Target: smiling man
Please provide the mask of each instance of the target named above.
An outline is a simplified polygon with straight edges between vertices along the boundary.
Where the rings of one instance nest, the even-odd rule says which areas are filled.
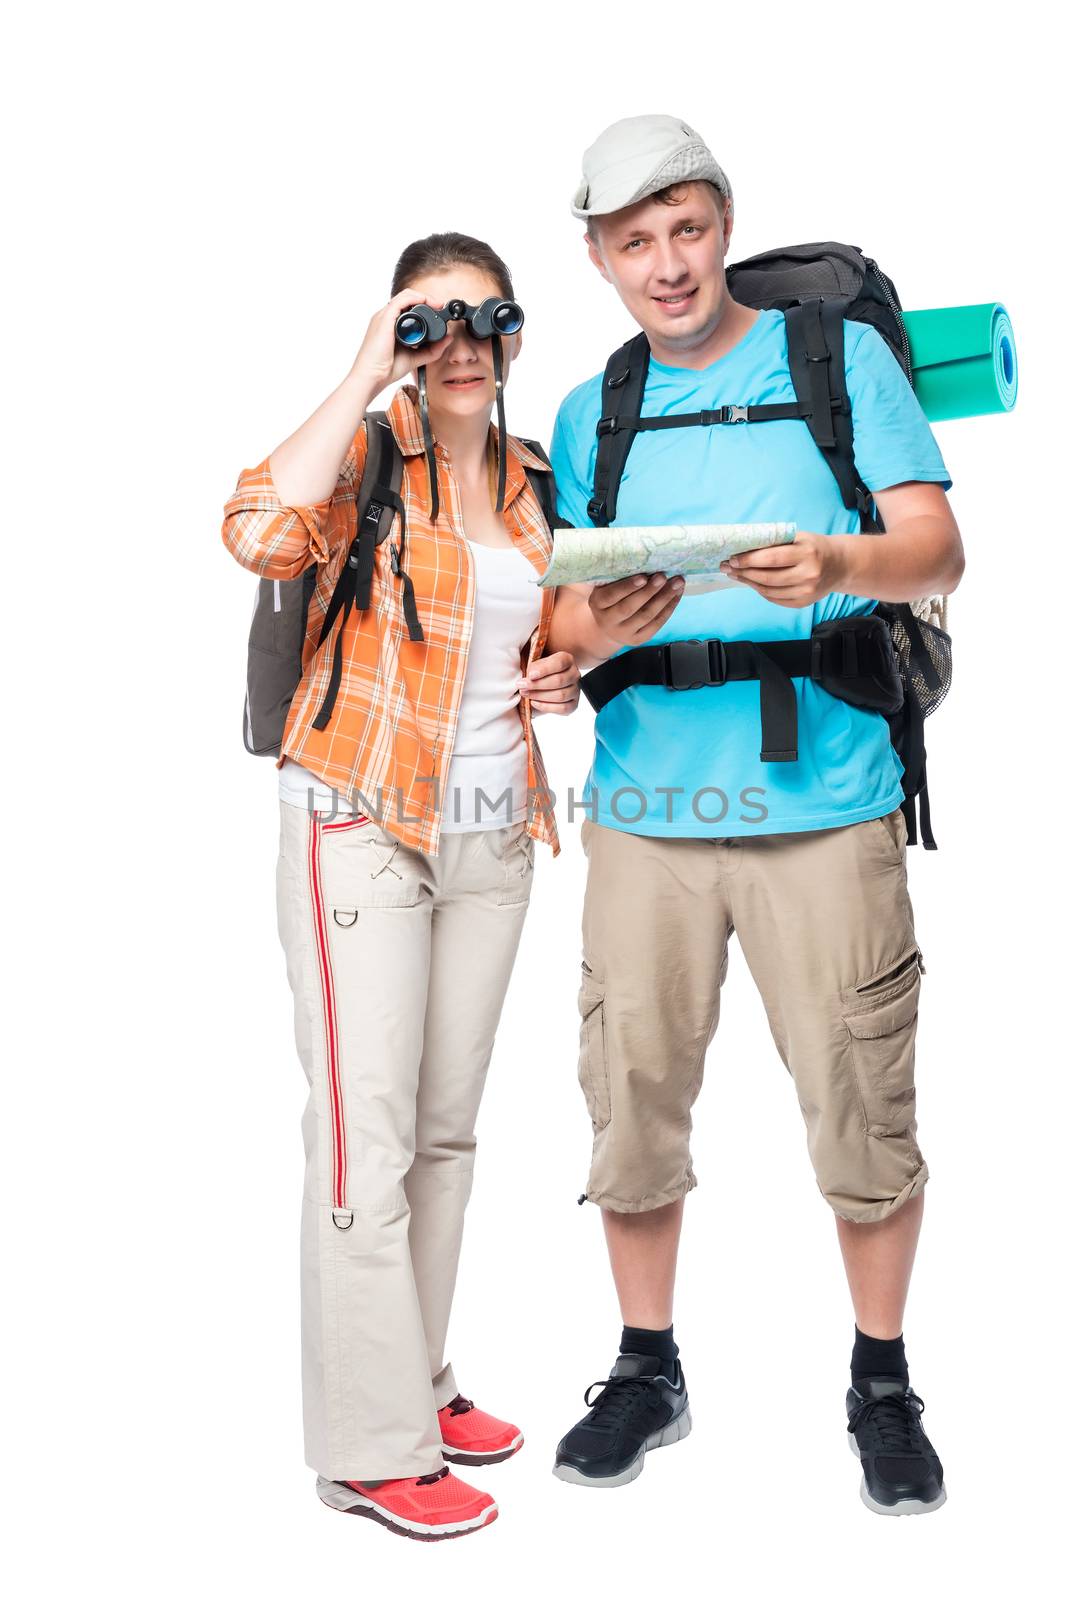
[[[944,1501],[941,1466],[924,1432],[905,1362],[902,1322],[928,1170],[915,1139],[913,1064],[921,964],[906,881],[902,770],[882,714],[851,705],[808,677],[796,677],[797,751],[770,753],[760,747],[764,683],[721,680],[682,694],[668,681],[634,677],[600,708],[581,839],[588,859],[579,1004],[582,1021],[579,1071],[595,1135],[586,1197],[600,1205],[624,1326],[619,1357],[591,1409],[561,1441],[555,1473],[573,1483],[610,1488],[637,1477],[647,1451],[690,1432],[688,1396],[672,1328],[672,1298],[684,1197],[694,1185],[689,1130],[735,930],[765,1007],[775,1044],[795,1083],[819,1187],[834,1213],[856,1318],[847,1408],[850,1433],[864,1466],[864,1502],[884,1514],[932,1510]],[[795,542],[740,557],[734,589],[684,596],[682,580],[658,575],[559,593],[549,649],[572,651],[583,668],[671,640],[807,641],[818,624],[871,612],[876,602],[953,591],[965,565],[943,461],[911,388],[876,328],[844,322],[844,361],[858,474],[875,496],[886,536],[864,538],[806,424],[795,416],[732,427],[759,407],[796,404],[782,311],[753,310],[731,300],[724,271],[735,212],[729,181],[695,130],[670,116],[641,116],[613,124],[588,150],[572,212],[584,222],[590,259],[648,338],[650,360],[639,416],[687,421],[635,431],[612,512],[621,525],[794,521]],[[551,449],[563,517],[581,527],[599,521],[597,463],[604,374],[597,374],[564,400]],[[758,1129],[717,1131],[752,1145],[751,1186],[775,1190],[775,1173],[763,1169]],[[776,1390],[801,1383],[785,1327]]]

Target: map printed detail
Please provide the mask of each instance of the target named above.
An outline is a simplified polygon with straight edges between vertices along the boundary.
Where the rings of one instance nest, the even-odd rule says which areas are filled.
[[[719,571],[719,562],[746,551],[793,542],[798,525],[792,522],[703,525],[555,529],[552,558],[538,585],[544,587],[575,583],[603,584],[639,574],[663,572],[669,577],[684,576],[688,594],[738,587],[738,582]]]

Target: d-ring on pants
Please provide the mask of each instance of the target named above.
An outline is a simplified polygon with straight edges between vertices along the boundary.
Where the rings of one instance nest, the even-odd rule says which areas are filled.
[[[458,1392],[444,1348],[475,1151],[474,1125],[493,1042],[528,903],[533,871],[533,843],[522,822],[489,830],[441,835],[440,856],[430,857],[399,842],[374,820],[337,819],[282,801],[277,886],[278,924],[294,998],[296,1042],[310,1088],[303,1126],[307,1162],[301,1232],[302,1354],[306,1462],[320,1474],[334,1480],[405,1477],[434,1472],[443,1464],[436,1411]]]

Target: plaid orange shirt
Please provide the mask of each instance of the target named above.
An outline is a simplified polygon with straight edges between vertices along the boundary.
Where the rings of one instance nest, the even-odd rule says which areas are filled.
[[[473,562],[464,537],[458,488],[446,448],[435,445],[440,501],[436,525],[429,520],[429,487],[416,390],[407,384],[396,392],[387,412],[404,463],[401,491],[407,513],[404,565],[412,580],[424,642],[409,640],[402,609],[403,585],[390,568],[391,535],[376,547],[371,608],[350,610],[340,686],[330,724],[319,732],[312,725],[329,682],[333,649],[321,649],[319,635],[332,593],[353,540],[358,489],[367,447],[365,425],[356,432],[330,500],[303,507],[284,506],[275,490],[268,459],[242,472],[225,510],[221,537],[239,564],[265,578],[288,580],[319,564],[302,657],[303,675],[288,712],[277,767],[291,757],[359,805],[376,813],[392,834],[426,854],[438,855],[442,814],[440,793],[450,763],[474,618]],[[542,575],[551,556],[552,539],[526,472],[547,470],[542,460],[510,436],[503,517],[517,547]],[[560,853],[559,835],[527,698],[518,707],[527,746],[530,801],[527,832]],[[544,652],[555,591],[542,590],[540,623],[521,654],[524,671]]]

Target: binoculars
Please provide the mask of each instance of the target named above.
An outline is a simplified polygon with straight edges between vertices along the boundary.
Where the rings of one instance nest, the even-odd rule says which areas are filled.
[[[475,308],[459,298],[449,301],[439,310],[423,304],[411,307],[398,317],[395,328],[396,340],[410,350],[439,341],[447,335],[449,321],[463,321],[470,337],[481,340],[497,335],[509,335],[518,332],[524,321],[523,311],[516,302],[498,298],[488,298]]]

